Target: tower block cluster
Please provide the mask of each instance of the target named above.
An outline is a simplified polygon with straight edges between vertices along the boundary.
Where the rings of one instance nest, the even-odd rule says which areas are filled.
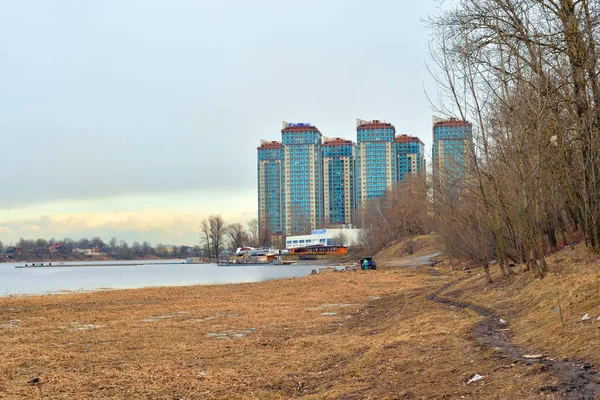
[[[312,230],[324,227],[348,227],[355,223],[356,211],[370,199],[381,196],[403,182],[411,175],[425,175],[424,143],[417,137],[406,135],[397,135],[394,125],[378,120],[366,121],[358,119],[356,126],[357,141],[340,138],[325,138],[317,127],[309,123],[293,123],[283,122],[280,141],[262,141],[258,149],[258,213],[260,227],[272,233],[280,233],[284,235],[295,235],[308,233]]]

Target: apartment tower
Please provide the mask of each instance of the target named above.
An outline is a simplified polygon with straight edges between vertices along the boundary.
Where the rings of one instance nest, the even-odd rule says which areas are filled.
[[[282,143],[274,141],[270,142],[266,141],[261,141],[261,145],[257,148],[258,158],[258,218],[261,231],[266,230],[271,233],[275,233],[282,230],[283,226],[283,198],[282,194],[283,184],[283,171],[282,167],[283,151]]]
[[[466,121],[453,118],[447,119],[434,118],[433,131],[433,146],[432,150],[433,168],[433,180],[435,192],[439,194],[450,195],[453,197],[457,197],[466,178],[472,146],[472,124]]]
[[[392,124],[376,120],[370,121],[366,121],[357,119],[357,178],[356,182],[357,188],[357,206],[360,207],[364,205],[368,199],[384,195],[386,191],[391,190],[397,181],[396,149],[395,148],[395,128]]]
[[[350,225],[354,223],[355,194],[355,168],[356,144],[349,140],[336,138],[334,139],[325,139],[323,145],[323,166],[324,188],[324,211],[325,225],[329,226],[340,225]]]
[[[324,217],[323,200],[323,179],[322,134],[314,125],[303,123],[290,123],[284,122],[281,130],[283,151],[283,185],[284,213],[283,217],[284,233],[288,235],[295,235],[308,233],[322,225]]]
[[[417,137],[416,137],[404,134],[395,136],[396,152],[397,178],[398,182],[405,182],[409,176],[422,175],[424,176],[426,168],[424,153],[424,143]]]

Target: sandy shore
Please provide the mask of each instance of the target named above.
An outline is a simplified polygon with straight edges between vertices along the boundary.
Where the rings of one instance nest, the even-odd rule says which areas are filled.
[[[435,276],[424,270],[387,269],[375,271],[334,272],[299,278],[248,284],[140,289],[38,297],[0,298],[0,399],[36,398],[55,399],[93,398],[144,399],[286,399],[300,397],[313,399],[410,398],[534,398],[539,395],[539,387],[550,378],[534,366],[518,365],[504,369],[499,367],[495,353],[480,346],[470,338],[470,328],[480,318],[469,310],[452,309],[426,299],[426,294],[440,287],[451,277]],[[479,384],[465,384],[476,372],[486,376]],[[526,381],[513,382],[516,375],[529,377]]]

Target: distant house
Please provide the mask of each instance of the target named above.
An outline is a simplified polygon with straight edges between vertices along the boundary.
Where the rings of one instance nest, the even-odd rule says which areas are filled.
[[[75,248],[73,249],[73,253],[75,253],[87,255],[95,255],[100,254],[100,248],[98,247],[93,247],[91,248],[84,248],[86,249],[79,248]]]
[[[20,248],[16,247],[8,247],[6,250],[6,254],[9,255],[21,255],[23,252],[24,251]]]
[[[50,245],[48,249],[50,254],[55,254],[63,251],[62,250],[62,249],[64,246],[62,242],[57,242],[59,243],[54,243]]]

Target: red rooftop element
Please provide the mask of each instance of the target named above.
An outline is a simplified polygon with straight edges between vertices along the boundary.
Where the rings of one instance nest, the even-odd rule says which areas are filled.
[[[337,146],[348,145],[352,145],[356,147],[356,144],[350,140],[348,140],[340,138],[332,138],[324,141],[323,146]]]
[[[414,142],[419,142],[424,145],[424,144],[419,138],[414,136],[410,136],[406,134],[403,134],[395,136],[395,142],[399,143]]]
[[[371,121],[365,121],[359,125],[357,126],[357,130],[361,129],[362,130],[366,130],[384,128],[391,128],[395,131],[395,127],[390,123],[384,122],[377,120],[373,120]]]
[[[282,133],[287,132],[294,132],[298,133],[312,131],[316,131],[322,137],[322,133],[314,125],[310,125],[306,124],[307,125],[290,125],[281,130]]]
[[[261,141],[261,146],[257,147],[257,150],[266,149],[280,149],[283,147],[282,146],[281,142],[275,141]]]
[[[453,117],[452,118],[434,123],[434,128],[437,127],[458,127],[471,126],[472,128],[472,123],[469,122],[464,120],[460,120]]]

